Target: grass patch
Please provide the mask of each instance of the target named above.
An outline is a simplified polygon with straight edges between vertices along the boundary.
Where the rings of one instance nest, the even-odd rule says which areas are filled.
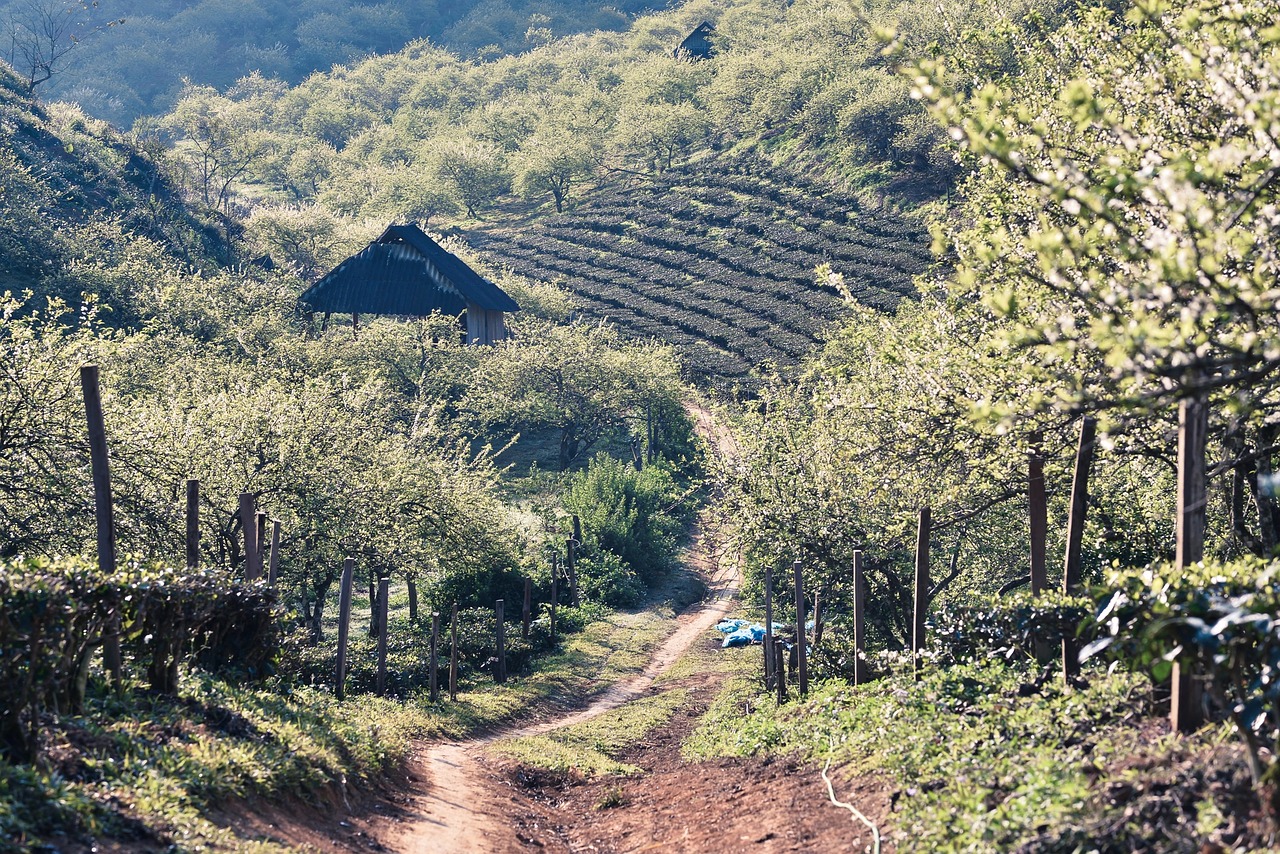
[[[683,748],[688,759],[790,753],[815,762],[830,757],[856,774],[874,771],[887,775],[901,791],[893,821],[899,849],[921,851],[1008,851],[1047,838],[1075,839],[1063,849],[1035,847],[1024,850],[1076,850],[1081,828],[1110,808],[1115,828],[1125,827],[1124,805],[1108,807],[1093,785],[1101,770],[1144,751],[1168,752],[1175,743],[1145,744],[1138,724],[1149,707],[1150,686],[1143,677],[1092,671],[1088,689],[1068,692],[1052,680],[1033,696],[1019,696],[1019,689],[1034,674],[999,661],[930,672],[918,683],[905,676],[856,687],[834,681],[813,686],[808,698],[778,706],[745,674],[731,679]],[[1200,738],[1218,740],[1223,734],[1213,729]],[[1206,808],[1204,822],[1214,818]]]
[[[516,760],[522,764],[554,771],[575,771],[586,776],[617,775],[632,775],[642,770],[616,758],[650,732],[668,722],[674,714],[688,699],[688,691],[678,688],[639,698],[581,723],[542,735],[503,740],[490,749],[494,752]]]

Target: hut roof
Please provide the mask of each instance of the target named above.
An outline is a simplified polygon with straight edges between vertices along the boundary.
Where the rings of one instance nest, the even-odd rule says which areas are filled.
[[[715,27],[707,21],[703,21],[683,40],[674,52],[676,57],[688,57],[700,59],[710,58],[715,53],[715,47],[710,37],[716,33]]]
[[[376,241],[341,263],[304,292],[298,299],[313,310],[336,313],[423,316],[437,310],[445,314],[459,314],[470,305],[492,311],[518,311],[519,305],[498,287],[480,276],[463,262],[440,246],[415,224],[389,227]]]

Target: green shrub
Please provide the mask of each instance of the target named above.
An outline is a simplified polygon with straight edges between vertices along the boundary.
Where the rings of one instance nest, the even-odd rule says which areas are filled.
[[[1087,597],[1072,597],[1057,593],[1042,593],[1037,596],[1025,592],[981,603],[937,608],[931,613],[929,621],[930,642],[943,662],[960,662],[991,656],[1030,659],[1035,657],[1036,642],[1059,645],[1062,640],[1079,637],[1082,625],[1093,611],[1093,601]]]
[[[671,566],[683,520],[680,514],[679,489],[667,464],[663,463],[648,466],[641,471],[604,453],[600,453],[593,458],[587,468],[571,475],[564,497],[564,507],[580,517],[586,539],[600,548],[621,558],[643,584],[650,584]]]

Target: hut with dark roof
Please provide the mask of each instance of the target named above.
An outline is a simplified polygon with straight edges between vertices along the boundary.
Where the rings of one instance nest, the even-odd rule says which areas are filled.
[[[676,58],[703,60],[708,59],[715,54],[715,46],[711,39],[716,31],[714,25],[704,20],[680,44],[673,52]]]
[[[350,313],[356,325],[361,314],[421,317],[436,312],[465,318],[466,342],[473,344],[490,344],[508,337],[504,314],[520,310],[514,299],[443,248],[415,224],[390,226],[377,240],[333,269],[299,296],[299,303],[312,312],[324,312],[326,319],[333,313]]]

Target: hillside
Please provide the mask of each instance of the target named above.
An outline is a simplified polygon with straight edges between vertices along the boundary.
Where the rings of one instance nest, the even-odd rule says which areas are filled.
[[[912,280],[929,266],[928,234],[917,215],[868,205],[855,195],[752,156],[707,158],[593,195],[573,211],[547,216],[522,229],[497,224],[463,231],[467,240],[487,261],[531,278],[554,282],[572,293],[587,316],[610,320],[630,337],[653,338],[675,345],[695,381],[726,389],[746,381],[753,368],[792,365],[818,345],[846,309],[845,294],[864,305],[888,312],[914,291]],[[828,264],[832,275],[819,281],[814,268]]]

